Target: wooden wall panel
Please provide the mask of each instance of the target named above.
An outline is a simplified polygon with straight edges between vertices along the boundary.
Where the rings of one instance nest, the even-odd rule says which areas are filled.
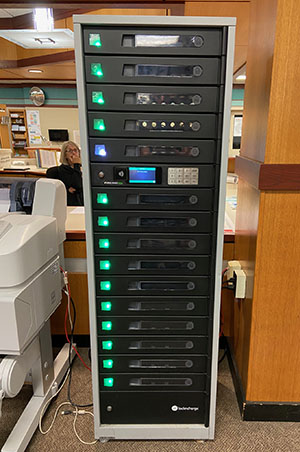
[[[250,9],[250,3],[246,2],[226,1],[222,2],[214,1],[209,2],[203,1],[191,2],[189,1],[185,3],[185,16],[209,16],[214,17],[218,16],[223,17],[237,17],[236,41],[236,45],[241,46],[247,46],[248,44],[249,27]]]
[[[261,194],[259,229],[257,240],[257,247],[254,294],[255,301],[253,304],[249,366],[248,384],[246,396],[247,400],[270,401],[299,402],[300,388],[300,282],[299,274],[300,262],[299,244],[300,240],[300,192],[269,192]]]
[[[276,32],[276,37],[274,53],[274,61],[270,100],[270,113],[268,123],[268,136],[266,144],[266,148],[265,163],[300,163],[300,154],[299,150],[300,134],[300,107],[299,72],[300,26],[300,13],[299,0],[291,0],[287,2],[283,0],[278,1],[278,26]]]
[[[4,148],[9,149],[11,148],[10,143],[10,136],[9,127],[8,125],[0,124],[0,148]],[[6,109],[6,105],[0,104],[0,121],[2,116],[6,116],[9,114],[8,113]]]
[[[185,16],[211,16],[236,17],[237,19],[234,68],[235,73],[239,68],[245,64],[247,56],[247,52],[249,29],[250,7],[250,2],[224,1],[199,1],[195,2],[185,2]]]
[[[65,241],[64,244],[64,257],[67,258],[86,258],[86,242],[84,241]]]
[[[22,60],[23,59],[31,58],[41,56],[50,55],[64,52],[74,50],[72,49],[65,49],[67,48],[53,50],[49,49],[45,50],[39,49],[26,49],[19,46],[15,45],[16,48],[17,58],[18,59]]]
[[[144,3],[141,8],[135,7],[137,8],[130,8],[125,6],[124,4],[124,8],[114,8],[116,7],[108,8],[104,8],[89,12],[86,14],[93,15],[97,14],[100,15],[166,15],[167,13],[166,14],[167,9],[165,8],[150,8]]]
[[[251,0],[250,30],[247,60],[247,77],[245,85],[244,113],[243,118],[243,129],[241,145],[241,155],[250,158],[263,162],[264,160],[268,118],[269,106],[269,99],[272,71],[273,52],[275,37],[275,33],[277,5],[277,0]]]
[[[244,66],[247,61],[247,58],[248,46],[235,45],[234,64],[234,73],[235,73],[243,66]]]
[[[234,248],[235,244],[233,243],[226,243],[225,241],[223,249],[223,260],[230,260],[234,259]]]
[[[227,337],[233,337],[233,315],[234,299],[232,290],[223,289],[221,297],[221,320],[223,324],[223,334]],[[234,253],[235,243],[226,243],[225,241],[223,251],[223,261],[234,260]]]
[[[0,38],[0,66],[1,64],[1,60],[16,60],[17,58],[17,46],[3,38]]]
[[[248,289],[246,298],[238,303],[234,304],[234,336],[232,345],[234,350],[236,360],[242,380],[245,389],[247,384],[248,363],[250,336],[252,300],[251,281],[253,277],[256,255],[256,244],[259,214],[259,205],[260,195],[259,191],[242,179],[240,179],[238,185],[238,190],[237,199],[238,205],[236,215],[235,259],[240,261],[243,269],[246,273],[248,279],[247,282]]]
[[[75,273],[68,273],[68,276],[71,289],[71,295],[76,308],[76,322],[74,334],[89,335],[89,320],[88,297],[88,293],[87,274],[77,272]],[[59,335],[64,334],[64,320],[67,300],[64,294],[62,303],[51,318],[51,333]]]

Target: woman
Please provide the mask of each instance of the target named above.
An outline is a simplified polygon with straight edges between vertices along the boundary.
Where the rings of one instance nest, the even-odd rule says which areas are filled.
[[[54,179],[59,179],[65,184],[67,192],[67,206],[83,206],[82,176],[81,169],[80,151],[77,145],[72,141],[68,141],[63,143],[61,150],[61,154],[60,158],[61,166],[52,167],[47,170],[46,177]]]

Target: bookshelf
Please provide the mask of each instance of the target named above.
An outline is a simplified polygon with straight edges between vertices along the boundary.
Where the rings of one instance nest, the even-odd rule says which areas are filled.
[[[28,135],[27,128],[26,113],[25,109],[9,109],[9,117],[10,129],[12,148],[14,155],[27,155],[27,151],[25,149],[28,145]]]

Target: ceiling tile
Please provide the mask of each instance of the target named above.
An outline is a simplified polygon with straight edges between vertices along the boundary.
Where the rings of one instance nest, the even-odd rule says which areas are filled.
[[[32,9],[18,9],[20,8],[13,9],[7,8],[5,9],[0,9],[0,14],[3,12],[4,12],[8,15],[4,16],[2,16],[0,15],[0,17],[14,17],[30,13],[34,10]]]

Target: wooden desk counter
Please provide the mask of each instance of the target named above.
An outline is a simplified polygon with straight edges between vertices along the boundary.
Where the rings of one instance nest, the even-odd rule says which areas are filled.
[[[18,177],[35,178],[46,177],[46,169],[39,168],[35,167],[31,167],[29,166],[30,169],[26,170],[17,170],[13,168],[7,169],[8,170],[0,169],[0,177],[6,177],[13,178]]]

